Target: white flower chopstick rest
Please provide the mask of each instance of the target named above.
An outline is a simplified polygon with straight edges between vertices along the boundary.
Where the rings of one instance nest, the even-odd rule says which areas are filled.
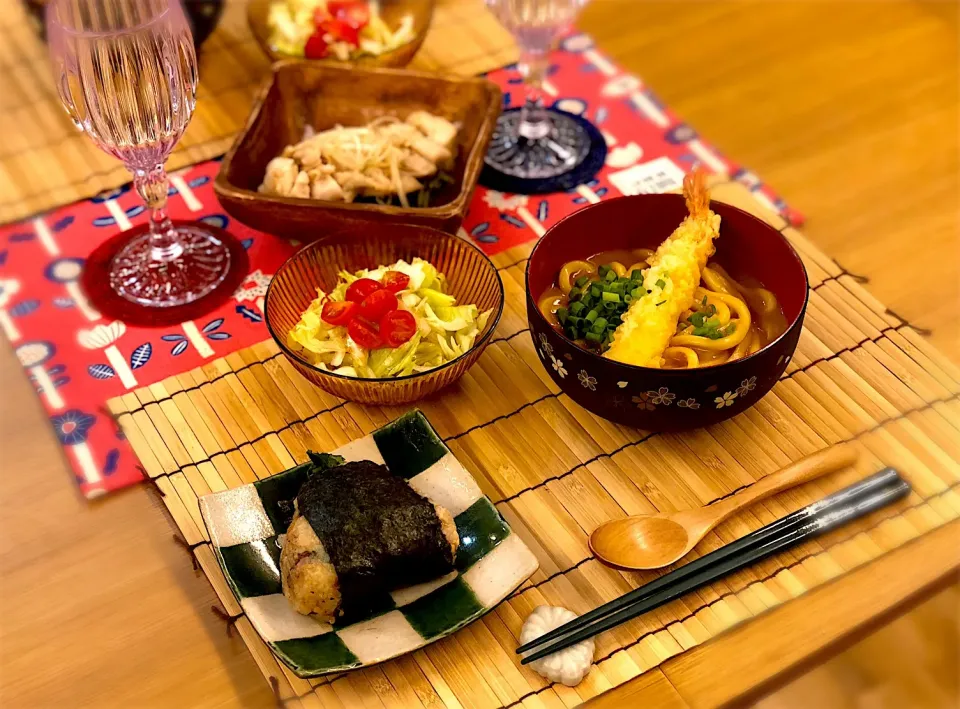
[[[542,676],[553,682],[558,682],[571,687],[580,683],[589,671],[592,664],[595,650],[593,638],[584,640],[577,644],[530,663],[529,666]],[[535,608],[526,619],[521,629],[520,640],[521,645],[532,641],[544,634],[578,617],[576,614],[566,608],[542,605]]]

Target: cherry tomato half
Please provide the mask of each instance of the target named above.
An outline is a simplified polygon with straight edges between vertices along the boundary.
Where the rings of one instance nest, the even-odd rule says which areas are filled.
[[[327,3],[327,9],[330,14],[357,30],[361,29],[369,23],[371,15],[369,6],[366,0],[329,0]]]
[[[380,321],[380,335],[385,345],[395,348],[409,341],[417,331],[417,324],[414,315],[408,311],[402,310],[394,310],[385,314]]]
[[[358,303],[361,302],[372,293],[382,289],[383,287],[378,281],[367,278],[360,278],[352,283],[346,290],[346,300]]]
[[[368,350],[375,349],[382,346],[381,338],[376,325],[362,318],[356,317],[349,322],[347,326],[348,333],[353,340],[361,347]]]
[[[380,289],[367,296],[360,304],[358,314],[372,322],[379,322],[382,317],[390,311],[397,309],[398,305],[398,300],[395,294],[385,289]]]
[[[311,59],[319,59],[327,56],[329,44],[324,37],[324,32],[318,29],[314,34],[310,36],[305,45],[304,52],[305,57]]]
[[[409,285],[410,279],[407,275],[398,271],[387,270],[381,280],[384,289],[393,293],[403,290]]]
[[[332,325],[346,325],[355,315],[359,304],[348,301],[328,301],[323,304],[321,312],[321,319],[326,322]]]
[[[318,26],[318,32],[322,32],[328,35],[334,41],[342,41],[354,46],[359,45],[359,28],[353,26],[346,21],[336,18],[326,20]]]

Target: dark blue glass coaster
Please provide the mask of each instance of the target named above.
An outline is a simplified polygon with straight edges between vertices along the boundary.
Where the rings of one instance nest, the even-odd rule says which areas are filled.
[[[548,113],[558,115],[562,120],[569,140],[565,144],[582,144],[583,157],[569,170],[551,177],[525,177],[520,175],[525,172],[549,171],[549,164],[554,159],[548,138],[539,141],[513,140],[513,128],[519,119],[520,107],[503,111],[493,136],[479,181],[487,188],[503,192],[522,194],[538,194],[567,191],[591,180],[603,167],[607,152],[605,140],[599,130],[591,123],[581,116],[552,108],[548,109]],[[498,167],[497,163],[509,163],[508,172]]]

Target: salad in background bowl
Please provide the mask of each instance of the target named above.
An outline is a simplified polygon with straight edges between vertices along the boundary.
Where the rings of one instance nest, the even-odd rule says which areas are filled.
[[[273,60],[293,58],[394,67],[404,66],[410,61],[424,39],[433,11],[433,0],[252,0],[248,6],[248,18],[253,34]]]

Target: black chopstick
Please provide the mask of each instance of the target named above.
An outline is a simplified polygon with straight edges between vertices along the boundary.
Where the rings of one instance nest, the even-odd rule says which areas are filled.
[[[739,545],[739,553],[719,555],[705,563],[715,552],[680,568],[523,646],[517,651],[525,652],[553,638],[561,638],[556,642],[540,649],[522,659],[520,664],[526,664],[575,644],[673,600],[732,572],[829,531],[846,522],[864,515],[905,496],[911,487],[894,472],[888,469],[803,509],[803,518],[797,518],[795,513],[767,526],[780,530],[772,534],[767,533],[759,543],[756,538],[747,545]],[[789,519],[795,520],[790,525],[783,524]],[[805,511],[815,508],[812,515]],[[742,543],[750,535],[737,541]],[[687,568],[696,565],[692,572]]]
[[[875,474],[773,522],[718,549],[702,556],[649,583],[595,609],[517,648],[516,653],[525,652],[590,623],[651,595],[672,584],[678,583],[709,566],[731,557],[739,555],[789,529],[796,528],[818,513],[836,508],[871,492],[897,483],[901,479],[894,469],[888,467]]]

